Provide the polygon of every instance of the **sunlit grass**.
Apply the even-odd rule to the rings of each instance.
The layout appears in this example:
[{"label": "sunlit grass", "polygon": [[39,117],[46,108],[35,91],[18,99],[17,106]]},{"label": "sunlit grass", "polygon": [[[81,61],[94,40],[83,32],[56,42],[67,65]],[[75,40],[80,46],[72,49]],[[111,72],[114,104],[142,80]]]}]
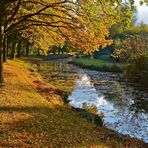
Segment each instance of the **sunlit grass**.
[{"label": "sunlit grass", "polygon": [[125,63],[118,63],[111,61],[109,61],[101,59],[91,59],[87,57],[81,57],[79,58],[74,58],[73,61],[75,64],[80,66],[84,68],[94,69],[95,70],[102,71],[117,72],[122,72],[125,66]]}]

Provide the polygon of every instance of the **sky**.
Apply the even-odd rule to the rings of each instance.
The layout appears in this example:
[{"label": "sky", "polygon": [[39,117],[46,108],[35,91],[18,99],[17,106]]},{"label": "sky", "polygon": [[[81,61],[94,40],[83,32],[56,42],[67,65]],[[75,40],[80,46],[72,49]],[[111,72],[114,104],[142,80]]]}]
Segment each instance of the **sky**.
[{"label": "sky", "polygon": [[137,8],[138,13],[137,14],[137,23],[143,22],[144,24],[148,24],[148,6],[145,5],[141,6],[139,4],[139,0],[135,0],[135,4]]}]

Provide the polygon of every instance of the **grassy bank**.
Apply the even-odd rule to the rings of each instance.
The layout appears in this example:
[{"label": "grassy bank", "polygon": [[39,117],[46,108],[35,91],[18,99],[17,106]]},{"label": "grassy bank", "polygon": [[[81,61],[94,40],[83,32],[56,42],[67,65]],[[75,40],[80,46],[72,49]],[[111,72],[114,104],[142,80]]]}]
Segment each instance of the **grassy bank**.
[{"label": "grassy bank", "polygon": [[113,72],[123,72],[123,70],[125,66],[125,64],[121,63],[116,63],[112,61],[109,61],[101,59],[91,59],[87,57],[81,57],[79,58],[74,58],[72,61],[73,64],[80,66],[80,67],[89,69],[94,70],[100,71]]},{"label": "grassy bank", "polygon": [[60,147],[75,147],[89,146],[87,147],[96,146],[102,146],[111,148],[122,147],[136,147],[138,148],[147,146],[143,142],[123,136],[120,136],[114,132],[90,123],[85,119],[79,116],[79,114],[71,109],[70,107],[63,104],[61,97],[57,94],[55,90],[56,88],[49,83],[44,82],[41,78],[39,74],[30,68],[30,64],[26,64],[20,60],[16,60],[14,61],[8,61],[4,66],[5,78],[6,86],[0,90],[0,147]]}]

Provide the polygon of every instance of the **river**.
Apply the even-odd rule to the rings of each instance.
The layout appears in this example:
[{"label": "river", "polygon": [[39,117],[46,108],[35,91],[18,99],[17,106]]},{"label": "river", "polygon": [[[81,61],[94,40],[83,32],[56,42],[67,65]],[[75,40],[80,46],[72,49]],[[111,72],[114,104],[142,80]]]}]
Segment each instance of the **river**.
[{"label": "river", "polygon": [[83,103],[87,103],[88,106],[92,106],[94,105],[98,108],[98,113],[103,113],[104,115],[103,122],[104,120],[104,125],[108,128],[116,131],[123,134],[129,135],[133,137],[137,138],[147,143],[148,141],[148,90],[137,85],[133,83],[128,83],[124,81],[122,74],[116,73],[106,72],[102,72],[84,69],[68,64],[66,60],[55,60],[57,61],[51,60],[53,61],[44,62],[38,65],[38,69],[40,73],[46,81],[48,81],[57,87],[62,87],[66,91],[70,91],[68,98],[70,104],[77,108],[82,108]]}]

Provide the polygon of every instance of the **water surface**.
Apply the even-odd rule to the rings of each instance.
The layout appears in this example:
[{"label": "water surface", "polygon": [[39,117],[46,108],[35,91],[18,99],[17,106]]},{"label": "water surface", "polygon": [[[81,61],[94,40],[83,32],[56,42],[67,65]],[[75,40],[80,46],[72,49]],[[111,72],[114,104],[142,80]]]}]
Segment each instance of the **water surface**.
[{"label": "water surface", "polygon": [[131,137],[135,137],[144,141],[148,143],[148,90],[139,86],[135,84],[125,82],[122,77],[122,74],[113,73],[109,72],[101,72],[89,70],[85,70],[68,64],[63,60],[54,61],[39,64],[39,70],[42,76],[48,81],[53,84],[57,87],[61,87],[66,91],[70,91],[70,95],[69,95],[68,99],[71,105],[78,108],[82,108],[83,103],[87,103],[89,106],[96,105],[98,109],[98,113],[102,112],[105,116],[103,120],[104,120],[104,124],[107,128],[112,129],[120,133],[130,135]]}]

